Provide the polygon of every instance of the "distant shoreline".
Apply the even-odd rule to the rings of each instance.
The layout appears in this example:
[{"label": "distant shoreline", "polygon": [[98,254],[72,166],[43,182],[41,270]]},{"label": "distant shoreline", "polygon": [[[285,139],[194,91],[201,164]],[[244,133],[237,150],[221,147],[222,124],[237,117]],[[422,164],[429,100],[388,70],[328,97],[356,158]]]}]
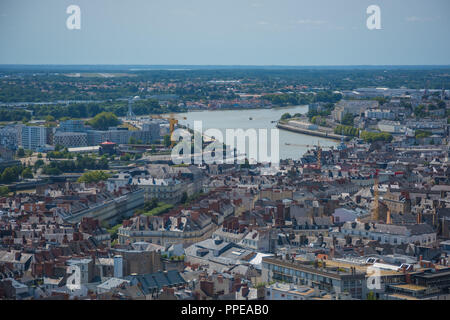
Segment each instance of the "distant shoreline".
[{"label": "distant shoreline", "polygon": [[263,108],[264,107],[258,108],[230,108],[210,109],[200,109],[190,110],[182,112],[176,112],[172,114],[182,114],[194,112],[199,112],[212,111],[210,112],[219,111],[246,111],[262,109],[264,110],[277,109],[286,109],[298,107],[306,107],[309,105],[305,104],[307,105],[298,105],[278,106],[267,107]]}]

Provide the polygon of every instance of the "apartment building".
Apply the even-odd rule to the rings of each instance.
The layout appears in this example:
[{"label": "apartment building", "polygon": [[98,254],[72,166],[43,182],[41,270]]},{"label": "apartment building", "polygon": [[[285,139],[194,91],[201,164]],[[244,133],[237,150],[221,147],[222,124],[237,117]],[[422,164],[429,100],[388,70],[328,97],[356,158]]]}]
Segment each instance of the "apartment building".
[{"label": "apartment building", "polygon": [[27,126],[23,125],[21,129],[21,144],[24,149],[35,151],[43,151],[48,143],[48,137],[50,129],[42,126]]},{"label": "apartment building", "polygon": [[370,100],[342,100],[336,104],[335,108],[332,112],[333,120],[341,122],[345,115],[349,113],[355,116],[358,116],[364,114],[366,110],[371,109],[377,109],[379,104],[378,101]]},{"label": "apartment building", "polygon": [[58,145],[68,148],[79,147],[84,147],[88,146],[87,133],[81,132],[58,132],[54,134],[53,139],[53,143],[55,146]]},{"label": "apartment building", "polygon": [[262,282],[281,281],[298,285],[304,285],[316,288],[320,290],[325,290],[330,293],[340,294],[346,292],[353,298],[360,299],[365,299],[367,288],[365,278],[365,274],[354,269],[346,269],[335,267],[327,267],[324,263],[320,266],[313,262],[296,260],[295,258],[285,257],[264,257],[262,260]]},{"label": "apartment building", "polygon": [[433,231],[432,227],[427,224],[407,224],[403,225],[372,223],[364,223],[354,221],[356,222],[346,222],[342,227],[340,232],[332,232],[338,237],[350,236],[359,238],[359,237],[378,241],[383,244],[386,243],[396,245],[419,242],[422,245],[428,245],[434,243],[437,237],[436,232]]}]

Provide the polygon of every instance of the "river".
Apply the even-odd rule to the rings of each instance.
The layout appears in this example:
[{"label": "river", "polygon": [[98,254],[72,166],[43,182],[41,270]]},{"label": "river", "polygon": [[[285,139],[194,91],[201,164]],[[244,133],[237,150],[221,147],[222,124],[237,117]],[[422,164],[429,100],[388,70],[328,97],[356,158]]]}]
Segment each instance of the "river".
[{"label": "river", "polygon": [[[258,129],[268,129],[268,141],[270,138],[270,129],[276,128],[276,123],[271,123],[272,121],[277,120],[286,112],[292,115],[296,113],[307,113],[308,106],[293,106],[288,107],[268,109],[230,110],[198,111],[193,111],[177,114],[180,124],[193,128],[194,121],[202,120],[203,132],[209,128],[221,129],[225,138],[225,129],[241,129],[246,130],[251,128]],[[279,154],[281,159],[298,159],[307,151],[307,147],[292,145],[286,145],[286,143],[292,144],[315,145],[319,142],[321,146],[337,146],[338,142],[328,139],[290,132],[283,130],[279,130],[280,147]],[[270,140],[268,150],[270,151]]]}]

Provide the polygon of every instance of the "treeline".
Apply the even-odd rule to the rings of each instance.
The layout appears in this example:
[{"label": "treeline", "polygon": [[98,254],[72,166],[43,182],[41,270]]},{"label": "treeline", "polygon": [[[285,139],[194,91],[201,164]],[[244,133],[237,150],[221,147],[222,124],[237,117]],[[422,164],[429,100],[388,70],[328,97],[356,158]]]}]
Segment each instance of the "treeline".
[{"label": "treeline", "polygon": [[[118,117],[126,116],[128,109],[128,102],[124,101],[116,102],[92,103],[82,103],[63,105],[32,105],[27,107],[28,112],[24,109],[9,109],[5,107],[0,107],[0,121],[28,121],[32,118],[39,119],[44,119],[48,116],[51,116],[58,120],[66,118],[92,118],[101,113],[106,112],[112,113]],[[136,100],[133,105],[133,112],[137,115],[160,114],[174,112],[181,112],[185,109],[176,105],[162,106],[156,99]]]},{"label": "treeline", "polygon": [[295,93],[273,94],[265,95],[263,98],[270,101],[273,104],[278,106],[297,105],[303,105],[317,102],[336,103],[342,99],[342,94],[334,93],[330,91],[322,91],[315,94],[299,94]]},{"label": "treeline", "polygon": [[32,113],[22,109],[12,109],[4,107],[0,107],[0,121],[30,121],[32,117]]},{"label": "treeline", "polygon": [[48,175],[59,175],[63,173],[82,173],[85,169],[90,170],[107,170],[109,167],[107,158],[102,158],[98,159],[87,156],[79,156],[76,160],[72,160],[52,161],[48,165],[44,165],[42,169],[42,173]]},{"label": "treeline", "polygon": [[360,137],[366,142],[370,143],[378,141],[382,141],[390,143],[393,139],[393,137],[390,133],[384,132],[374,132],[362,131]]},{"label": "treeline", "polygon": [[19,166],[15,166],[7,167],[0,171],[0,183],[7,184],[8,184],[19,181],[21,178],[26,179],[28,179],[33,178],[33,174],[31,168],[23,166],[24,165],[17,165]]},{"label": "treeline", "polygon": [[[256,88],[260,87],[262,92],[269,88],[275,90],[286,83],[293,86],[301,86],[306,83],[312,87],[325,87],[331,90],[348,90],[360,87],[381,87],[398,88],[402,86],[413,89],[421,89],[426,87],[430,89],[450,89],[449,67],[405,67],[397,66],[393,67],[335,68],[330,69],[309,67],[277,67],[269,68],[247,67],[209,67],[199,67],[194,70],[146,70],[131,72],[127,69],[104,68],[95,70],[83,70],[87,72],[125,72],[133,75],[129,77],[116,77],[110,78],[92,77],[70,78],[61,74],[72,72],[84,72],[78,67],[62,68],[44,67],[38,69],[34,67],[24,67],[12,69],[2,68],[2,72],[11,76],[0,80],[0,101],[6,102],[27,101],[84,100],[88,95],[91,99],[98,100],[114,99],[138,94],[143,83],[192,83],[192,90],[200,83],[216,79],[226,80],[243,79],[242,84],[251,83]],[[159,93],[172,93],[173,89],[162,88]],[[180,90],[178,85],[175,90]],[[59,75],[52,73],[57,71]]]},{"label": "treeline", "polygon": [[337,134],[354,137],[358,137],[358,136],[366,142],[371,143],[377,141],[391,142],[393,140],[393,136],[390,133],[386,132],[376,132],[362,131],[358,128],[357,128],[350,126],[343,125],[339,125],[334,129],[334,133]]},{"label": "treeline", "polygon": [[[110,112],[115,114],[116,116],[121,117],[126,116],[128,109],[128,101],[123,101],[119,102],[94,103],[84,103],[64,105],[49,105],[41,106],[35,105],[30,107],[35,117],[39,118],[43,118],[49,115],[53,115],[57,120],[65,117],[74,118],[91,118],[103,112]],[[146,100],[139,100],[133,103],[133,112],[137,115],[146,115],[154,113],[157,114],[169,112],[177,112],[181,110],[178,106],[161,106],[157,100],[153,99],[148,99]]]},{"label": "treeline", "polygon": [[339,125],[335,127],[334,132],[336,134],[344,135],[347,136],[351,136],[355,137],[359,136],[359,133],[360,129],[350,126],[343,125]]},{"label": "treeline", "polygon": [[104,79],[100,78],[71,78],[64,76],[46,75],[42,74],[37,77],[35,76],[12,77],[0,81],[0,101],[5,102],[41,102],[63,100],[86,100],[86,96],[94,100],[102,100],[115,99],[138,94],[138,83],[129,83],[136,78],[125,77]]}]

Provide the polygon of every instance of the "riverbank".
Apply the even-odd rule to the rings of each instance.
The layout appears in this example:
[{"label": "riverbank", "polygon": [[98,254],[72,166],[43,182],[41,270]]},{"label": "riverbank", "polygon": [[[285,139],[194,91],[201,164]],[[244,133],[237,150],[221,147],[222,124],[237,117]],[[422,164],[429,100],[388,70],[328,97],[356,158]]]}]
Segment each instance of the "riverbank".
[{"label": "riverbank", "polygon": [[[240,129],[244,130],[253,129],[257,130],[262,129],[267,129],[270,137],[270,130],[275,129],[278,121],[284,113],[297,114],[306,114],[309,109],[306,105],[285,107],[267,109],[235,110],[194,111],[177,115],[180,124],[192,129],[195,121],[201,121],[203,134],[208,135],[207,129],[219,129],[225,138],[227,129]],[[332,139],[317,137],[311,135],[285,130],[279,130],[279,155],[280,159],[300,159],[309,148],[299,145],[314,145],[319,142],[321,146],[337,146],[338,142]],[[271,139],[267,140],[267,150],[271,150]]]},{"label": "riverbank", "polygon": [[306,129],[294,126],[286,125],[288,124],[277,123],[276,127],[280,129],[289,131],[303,134],[307,135],[314,136],[331,139],[340,141],[342,138],[347,141],[348,137],[332,133],[315,130]]}]

